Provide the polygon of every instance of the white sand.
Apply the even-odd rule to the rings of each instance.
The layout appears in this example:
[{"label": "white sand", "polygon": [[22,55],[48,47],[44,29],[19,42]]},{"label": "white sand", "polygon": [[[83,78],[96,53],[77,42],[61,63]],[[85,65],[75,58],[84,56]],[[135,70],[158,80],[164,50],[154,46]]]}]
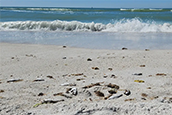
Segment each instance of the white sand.
[{"label": "white sand", "polygon": [[[0,114],[3,115],[15,114],[26,115],[88,115],[92,114],[95,115],[102,115],[129,114],[136,115],[149,114],[153,115],[157,114],[162,115],[170,115],[172,110],[172,50],[152,50],[148,51],[134,50],[96,50],[76,48],[64,48],[61,46],[35,45],[21,44],[16,44],[0,43]],[[124,94],[121,97],[109,100],[103,99],[109,95],[108,90],[112,90],[106,85],[110,83],[118,85],[120,88],[115,95]],[[65,100],[55,103],[41,104],[35,107],[33,106],[47,99],[52,100]],[[77,96],[66,93],[66,88],[77,88]],[[93,91],[100,91],[104,93],[105,97],[98,97]],[[100,86],[95,86],[85,89],[82,87],[100,82]],[[70,99],[63,96],[55,96],[53,95],[59,93],[61,92],[65,95],[72,97]],[[127,96],[123,93],[125,89],[130,90],[131,94]],[[76,86],[61,86],[65,83],[76,84]],[[136,80],[143,80],[145,83],[138,83],[133,81]],[[16,82],[11,82],[8,80],[15,80],[19,79],[22,81]],[[142,73],[142,75],[133,75],[136,73]],[[93,61],[86,61],[89,57]],[[97,67],[100,69],[98,70],[91,69]],[[36,81],[38,78],[45,81]],[[43,93],[43,96],[38,96],[39,93]],[[55,79],[50,78],[46,76],[51,76]],[[145,65],[145,67],[140,67],[140,65]]]}]

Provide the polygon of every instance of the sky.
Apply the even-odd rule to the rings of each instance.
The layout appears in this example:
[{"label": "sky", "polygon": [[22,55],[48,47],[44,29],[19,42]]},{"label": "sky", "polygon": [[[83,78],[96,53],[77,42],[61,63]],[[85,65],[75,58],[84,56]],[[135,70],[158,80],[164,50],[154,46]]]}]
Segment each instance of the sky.
[{"label": "sky", "polygon": [[172,0],[0,0],[0,6],[15,6],[22,7],[20,6],[27,7],[89,7],[87,8],[91,7],[108,8],[172,8]]}]

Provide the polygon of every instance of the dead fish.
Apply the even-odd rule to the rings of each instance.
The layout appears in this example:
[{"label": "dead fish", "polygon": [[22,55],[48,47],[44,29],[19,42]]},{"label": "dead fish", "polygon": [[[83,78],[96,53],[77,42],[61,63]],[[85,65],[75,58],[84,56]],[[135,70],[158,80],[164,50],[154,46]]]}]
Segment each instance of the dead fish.
[{"label": "dead fish", "polygon": [[111,78],[117,78],[117,76],[116,76],[113,74],[112,73]]},{"label": "dead fish", "polygon": [[123,47],[122,50],[127,50],[127,48]]},{"label": "dead fish", "polygon": [[92,61],[92,59],[88,58],[87,61]]},{"label": "dead fish", "polygon": [[4,91],[5,90],[0,90],[0,93],[3,93]]},{"label": "dead fish", "polygon": [[114,88],[118,90],[119,88],[119,86],[114,84],[109,83],[107,86],[107,87]]},{"label": "dead fish", "polygon": [[44,81],[44,79],[40,78],[37,79],[32,82]]},{"label": "dead fish", "polygon": [[46,99],[47,100],[43,100],[42,103],[43,104],[53,103],[52,104],[59,102],[64,101],[64,99],[60,100],[56,100]]},{"label": "dead fish", "polygon": [[149,96],[145,93],[142,93],[141,96],[145,97]]},{"label": "dead fish", "polygon": [[130,90],[125,90],[124,94],[128,96],[129,95],[131,94]]},{"label": "dead fish", "polygon": [[68,91],[70,94],[71,92],[71,94],[76,96],[77,94],[77,88],[70,88],[72,89]]},{"label": "dead fish", "polygon": [[108,95],[108,96],[103,99],[106,100],[114,94],[112,94]]},{"label": "dead fish", "polygon": [[94,91],[95,94],[100,97],[104,97],[104,93],[103,93],[99,91]]},{"label": "dead fish", "polygon": [[68,92],[73,88],[67,88],[66,91],[66,93],[70,93]]},{"label": "dead fish", "polygon": [[96,70],[100,70],[99,69],[98,67],[92,67],[92,69]]},{"label": "dead fish", "polygon": [[41,92],[41,93],[38,94],[38,96],[43,96],[45,94]]},{"label": "dead fish", "polygon": [[67,57],[63,57],[62,59],[67,59]]},{"label": "dead fish", "polygon": [[123,96],[123,94],[115,94],[113,95],[108,98],[109,100],[112,99],[118,98]]},{"label": "dead fish", "polygon": [[132,101],[136,99],[132,98],[130,99],[126,99],[123,101]]},{"label": "dead fish", "polygon": [[145,82],[142,80],[134,80],[134,82],[143,83]]},{"label": "dead fish", "polygon": [[74,83],[65,83],[61,84],[61,86],[76,86],[76,84]]},{"label": "dead fish", "polygon": [[162,73],[157,73],[156,76],[166,76],[166,74]]},{"label": "dead fish", "polygon": [[73,98],[70,96],[66,95],[61,92],[60,93],[52,94],[55,96],[62,96],[68,98]]},{"label": "dead fish", "polygon": [[47,77],[51,79],[54,79],[53,76],[48,75]]},{"label": "dead fish", "polygon": [[79,79],[75,79],[78,81],[84,80],[84,78],[77,78]]},{"label": "dead fish", "polygon": [[108,70],[112,71],[112,68],[108,68]]},{"label": "dead fish", "polygon": [[22,79],[10,79],[12,80],[8,80],[7,83],[14,82],[19,82],[24,80]]},{"label": "dead fish", "polygon": [[82,87],[84,88],[87,89],[85,88],[90,88],[94,86],[100,86],[101,84],[99,82],[97,83],[86,86]]},{"label": "dead fish", "polygon": [[145,67],[145,65],[140,65],[140,67]]},{"label": "dead fish", "polygon": [[118,92],[115,90],[109,90],[108,92],[111,94],[116,94]]},{"label": "dead fish", "polygon": [[38,103],[33,106],[34,108],[40,106],[38,105],[47,104],[53,104],[64,101],[64,99],[60,100],[54,100],[50,99],[46,99],[44,100],[40,103]]},{"label": "dead fish", "polygon": [[83,94],[84,92],[88,98],[89,97],[92,96],[91,92],[87,90],[83,90]]},{"label": "dead fish", "polygon": [[133,75],[141,76],[143,74],[141,73],[134,73]]},{"label": "dead fish", "polygon": [[83,73],[80,73],[76,74],[70,74],[73,76],[80,76],[85,75]]}]

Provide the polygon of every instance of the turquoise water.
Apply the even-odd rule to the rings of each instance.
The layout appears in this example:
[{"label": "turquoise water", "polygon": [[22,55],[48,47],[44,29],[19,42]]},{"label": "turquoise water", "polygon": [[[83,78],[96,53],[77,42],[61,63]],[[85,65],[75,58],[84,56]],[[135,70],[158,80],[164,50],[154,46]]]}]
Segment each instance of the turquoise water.
[{"label": "turquoise water", "polygon": [[28,43],[47,44],[63,45],[67,45],[75,47],[93,48],[104,49],[118,49],[125,46],[134,49],[150,48],[155,49],[172,49],[172,8],[151,8],[139,9],[127,8],[129,9],[121,8],[70,8],[30,7],[0,7],[0,41],[3,42]]}]

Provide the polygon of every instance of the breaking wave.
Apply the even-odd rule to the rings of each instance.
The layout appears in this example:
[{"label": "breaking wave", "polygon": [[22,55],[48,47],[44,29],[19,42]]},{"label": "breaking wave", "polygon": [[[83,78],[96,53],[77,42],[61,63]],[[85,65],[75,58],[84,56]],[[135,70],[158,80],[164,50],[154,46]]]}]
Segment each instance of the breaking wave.
[{"label": "breaking wave", "polygon": [[114,21],[114,23],[105,24],[99,23],[95,23],[93,22],[89,23],[85,23],[77,21],[62,21],[58,20],[52,21],[23,21],[5,22],[0,22],[0,30],[2,31],[17,30],[36,31],[97,31],[116,32],[172,32],[172,24],[167,23],[159,24],[155,23],[157,22],[143,22],[141,19],[135,18],[131,19],[123,19],[118,21]]},{"label": "breaking wave", "polygon": [[155,9],[152,8],[148,8],[138,9],[132,8],[134,9],[125,8],[127,9],[121,8],[120,11],[124,11],[133,12],[163,12],[170,11],[170,9],[160,9],[154,8]]}]

